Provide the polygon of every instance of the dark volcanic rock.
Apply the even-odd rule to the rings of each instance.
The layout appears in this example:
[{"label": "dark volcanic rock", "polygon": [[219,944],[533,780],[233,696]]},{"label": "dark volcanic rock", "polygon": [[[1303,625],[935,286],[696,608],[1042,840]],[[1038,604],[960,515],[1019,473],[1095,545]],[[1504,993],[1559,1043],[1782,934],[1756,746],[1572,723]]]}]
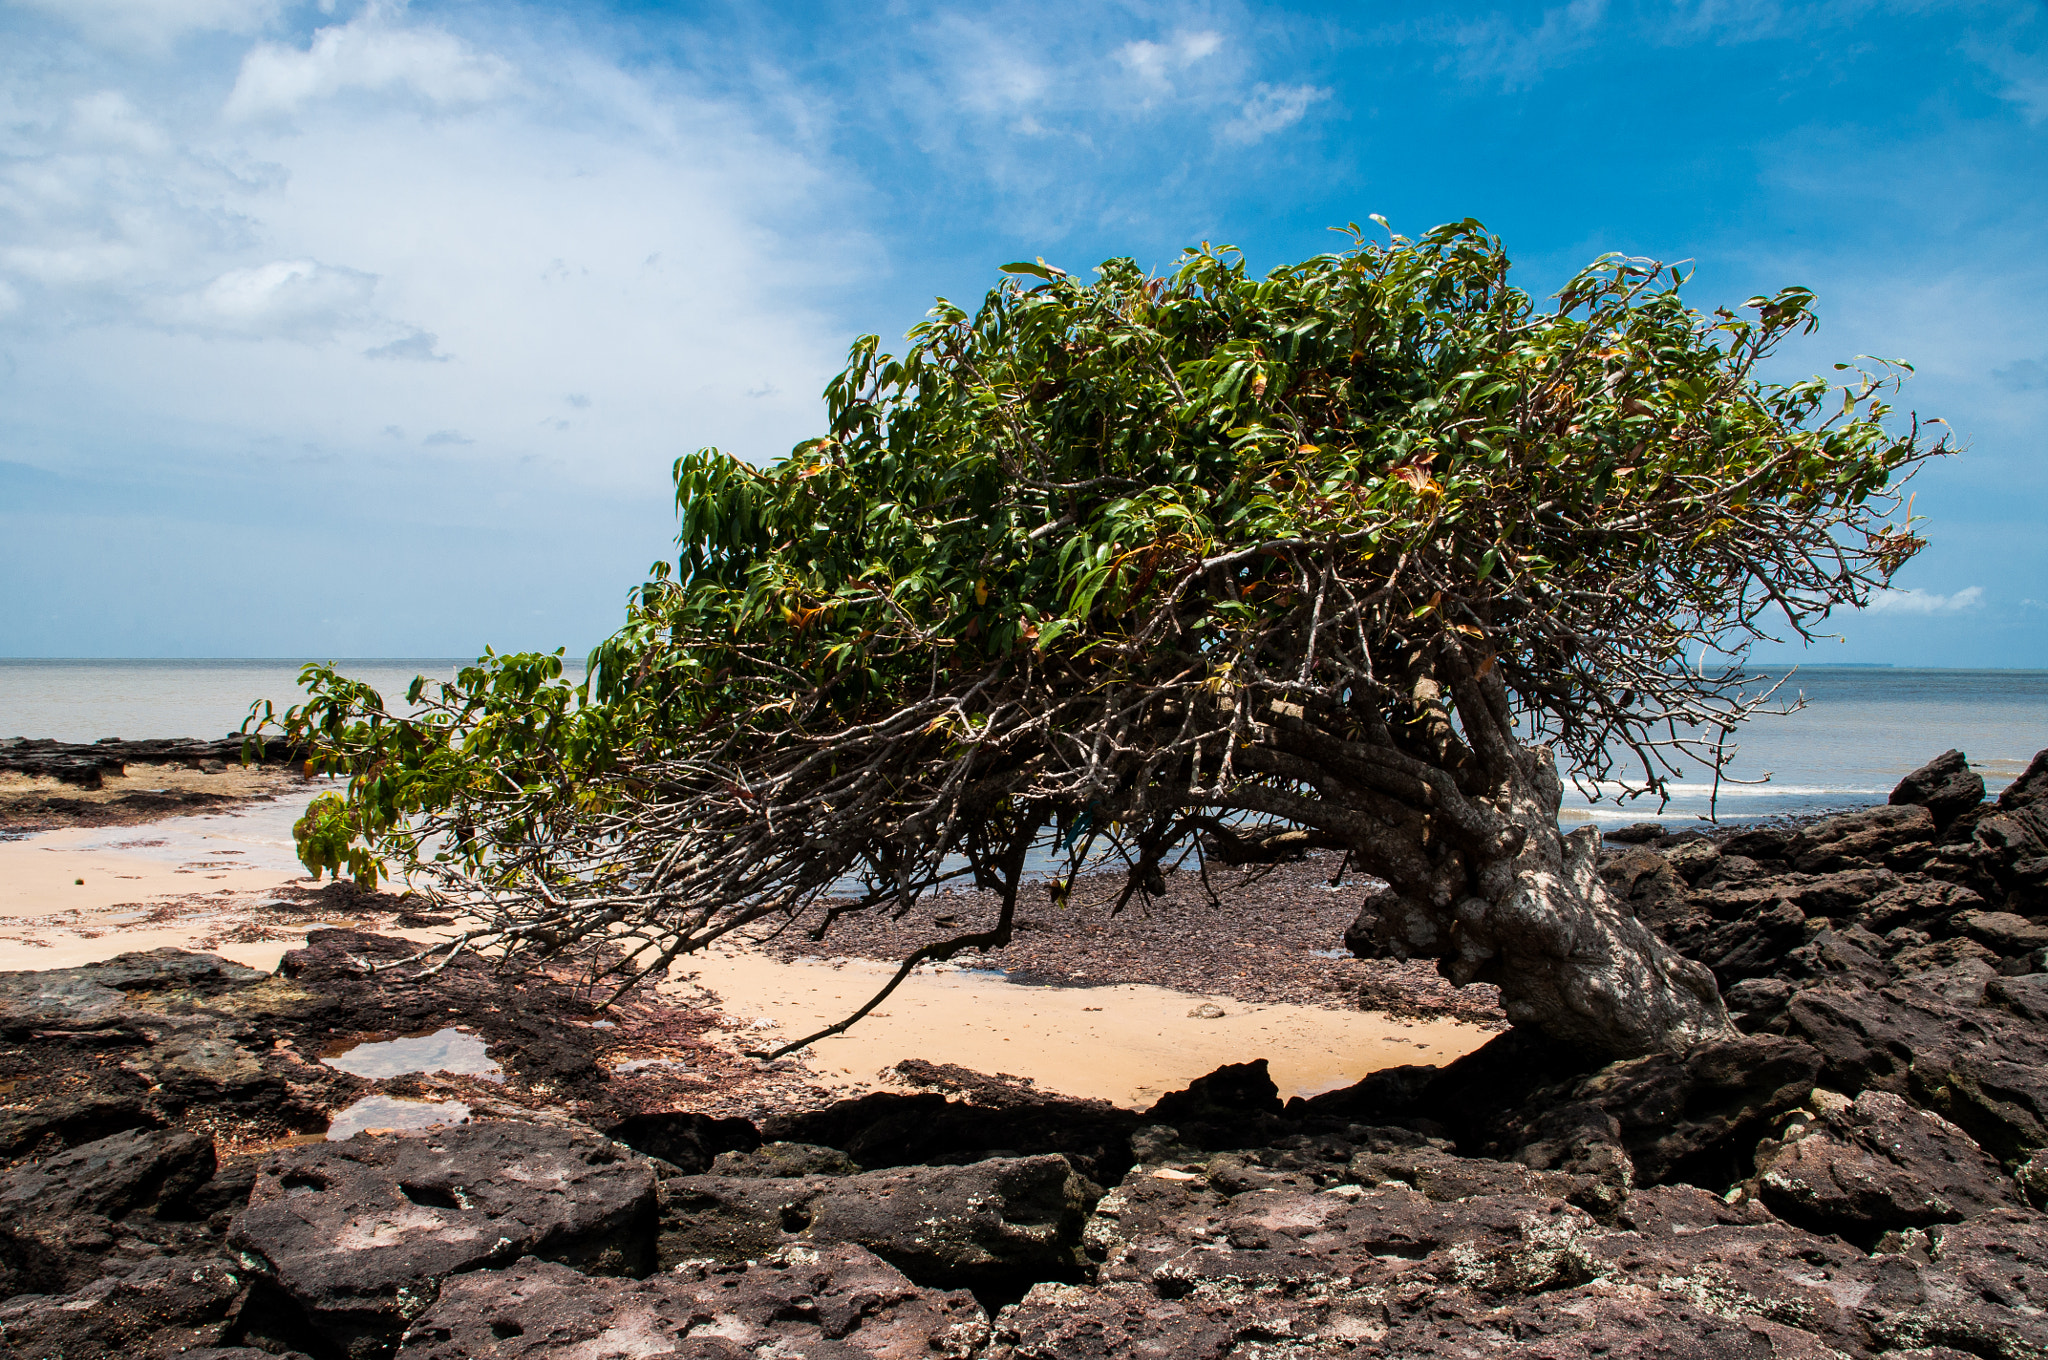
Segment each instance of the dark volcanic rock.
[{"label": "dark volcanic rock", "polygon": [[707,1171],[719,1155],[735,1151],[748,1152],[762,1145],[759,1133],[750,1121],[739,1118],[718,1119],[691,1112],[654,1112],[629,1117],[605,1130],[608,1137],[645,1155],[662,1160],[689,1174]]},{"label": "dark volcanic rock", "polygon": [[238,1270],[224,1257],[155,1258],[141,1263],[124,1276],[105,1276],[88,1282],[73,1294],[19,1296],[0,1304],[0,1353],[43,1360],[96,1360],[100,1357],[178,1356],[185,1360],[212,1355],[242,1355],[240,1350],[217,1350],[245,1284]]},{"label": "dark volcanic rock", "polygon": [[655,1177],[649,1164],[591,1131],[504,1122],[457,1127],[422,1136],[370,1138],[286,1149],[263,1158],[249,1206],[230,1232],[229,1245],[249,1269],[302,1312],[313,1333],[331,1338],[335,1353],[362,1358],[387,1353],[406,1321],[431,1304],[440,1281],[448,1276],[533,1255],[603,1273],[642,1271],[652,1264],[656,1213]]},{"label": "dark volcanic rock", "polygon": [[2048,1222],[2035,1214],[2006,1210],[1926,1231],[1925,1265],[1902,1255],[1882,1258],[1876,1281],[1857,1309],[1873,1335],[1887,1348],[1945,1346],[1988,1360],[2034,1360],[2048,1353],[2048,1312],[2040,1304],[2048,1295]]},{"label": "dark volcanic rock", "polygon": [[1079,1275],[1079,1237],[1093,1189],[1058,1155],[990,1160],[959,1167],[904,1167],[858,1174],[769,1179],[753,1176],[686,1176],[663,1182],[662,1264],[698,1258],[740,1263],[792,1244],[853,1243],[873,1252],[921,1284],[943,1287],[997,1287]]},{"label": "dark volcanic rock", "polygon": [[36,1030],[97,1028],[117,1023],[131,992],[177,990],[206,996],[265,980],[269,975],[212,955],[161,949],[123,955],[111,960],[70,969],[0,973],[0,1033],[15,1034]]},{"label": "dark volcanic rock", "polygon": [[1784,853],[1795,869],[1809,874],[1915,860],[1931,847],[1936,831],[1933,814],[1925,807],[1912,805],[1871,808],[1831,818],[1800,830],[1788,843]]},{"label": "dark volcanic rock", "polygon": [[2024,1207],[1999,1165],[1959,1128],[1889,1092],[1867,1090],[1852,1102],[1833,1092],[1815,1091],[1810,1102],[1818,1117],[1793,1125],[1782,1140],[1760,1146],[1757,1159],[1763,1201],[1781,1216],[1821,1232],[1838,1232],[1869,1243],[1888,1230],[1959,1220],[1994,1209]]},{"label": "dark volcanic rock", "polygon": [[728,1267],[700,1261],[646,1280],[593,1279],[558,1265],[527,1259],[507,1269],[473,1273],[448,1282],[436,1304],[410,1326],[399,1354],[402,1360],[550,1360],[556,1357],[688,1357],[692,1360],[741,1360],[758,1355],[816,1360],[966,1360],[987,1337],[987,1319],[970,1294],[920,1290],[884,1262],[856,1246],[834,1245],[819,1249],[785,1246],[761,1261]]},{"label": "dark volcanic rock", "polygon": [[1978,806],[1985,797],[1985,786],[1982,777],[1969,769],[1966,757],[1960,750],[1951,749],[1906,776],[1892,791],[1888,800],[1891,805],[1918,805],[1928,808],[1938,827],[1945,828],[1963,813]]},{"label": "dark volcanic rock", "polygon": [[733,1177],[794,1178],[809,1176],[853,1176],[862,1170],[842,1150],[801,1143],[778,1142],[763,1145],[756,1150],[723,1152],[716,1157],[710,1169],[714,1175]]},{"label": "dark volcanic rock", "polygon": [[21,1167],[0,1178],[0,1282],[11,1292],[65,1293],[169,1249],[191,1249],[204,1239],[200,1230],[183,1222],[191,1200],[216,1169],[212,1142],[181,1131],[137,1131],[122,1133],[66,1151],[39,1164]]}]

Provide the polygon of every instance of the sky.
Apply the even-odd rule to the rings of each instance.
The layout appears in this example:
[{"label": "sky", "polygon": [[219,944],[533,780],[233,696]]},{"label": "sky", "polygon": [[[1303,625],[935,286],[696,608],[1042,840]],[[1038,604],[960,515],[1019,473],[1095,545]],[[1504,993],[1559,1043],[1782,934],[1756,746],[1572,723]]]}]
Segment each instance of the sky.
[{"label": "sky", "polygon": [[1778,361],[1787,379],[1866,353],[1915,364],[1901,407],[1946,420],[1962,452],[1923,471],[1912,504],[1932,545],[1869,612],[1837,621],[1843,640],[1760,655],[1813,662],[2048,668],[2048,5],[1575,1],[1559,6],[1093,3],[764,5],[241,0],[0,0],[0,656],[440,656],[592,645],[618,624],[627,590],[673,548],[672,460],[707,445],[765,462],[823,427],[822,390],[858,334],[899,338],[939,295],[972,305],[1011,259],[1041,257],[1079,273],[1114,255],[1160,270],[1198,240],[1237,244],[1260,269],[1333,248],[1329,228],[1381,214],[1407,234],[1471,215],[1504,237],[1521,284],[1540,296],[1608,250],[1693,264],[1687,300],[1706,308],[1797,283],[1817,291],[1823,328]]}]

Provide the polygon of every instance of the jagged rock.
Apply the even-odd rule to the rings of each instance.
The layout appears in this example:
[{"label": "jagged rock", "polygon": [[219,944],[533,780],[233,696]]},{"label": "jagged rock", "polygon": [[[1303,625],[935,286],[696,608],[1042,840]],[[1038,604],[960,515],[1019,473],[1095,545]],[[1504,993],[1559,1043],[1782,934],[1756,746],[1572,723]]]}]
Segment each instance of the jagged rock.
[{"label": "jagged rock", "polygon": [[1799,992],[1788,1007],[1788,1026],[1822,1055],[1825,1084],[1844,1093],[1876,1088],[1905,1095],[1957,1124],[2000,1161],[2014,1161],[2030,1149],[2048,1145],[2048,1036],[2035,1024],[1998,1009],[1958,1007],[1930,990],[1902,983],[1877,991],[1821,986]]},{"label": "jagged rock", "polygon": [[1966,911],[1958,914],[1950,921],[1954,929],[2002,955],[2017,955],[2048,946],[2048,925],[2039,924],[2019,915],[2007,912]]},{"label": "jagged rock", "polygon": [[269,975],[212,955],[160,949],[122,955],[110,960],[69,969],[0,973],[0,1034],[17,1035],[38,1030],[97,1028],[115,1023],[134,992],[178,991],[204,996],[262,981]]},{"label": "jagged rock", "polygon": [[2048,1023],[2048,972],[2015,977],[1993,977],[1986,980],[1983,996],[1988,1003],[2002,1008],[2019,1017],[2039,1023]]},{"label": "jagged rock", "polygon": [[191,1198],[215,1171],[212,1141],[188,1133],[164,1130],[132,1130],[71,1149],[40,1163],[20,1167],[0,1178],[0,1285],[8,1292],[68,1293],[101,1276],[120,1273],[137,1259],[159,1254],[166,1247],[192,1247],[198,1230],[182,1225]]},{"label": "jagged rock", "polygon": [[1937,880],[1908,880],[1877,894],[1861,905],[1860,913],[1867,927],[1881,935],[1904,925],[1950,919],[1959,912],[1984,907],[1984,898],[1970,888]]},{"label": "jagged rock", "polygon": [[2048,1314],[2039,1303],[2048,1296],[2048,1225],[2039,1215],[2019,1210],[1997,1210],[1958,1224],[1937,1226],[1926,1230],[1928,1262],[1922,1264],[1902,1255],[1882,1257],[1874,1284],[1856,1310],[1883,1347],[1895,1349],[1944,1346],[1991,1360],[2035,1360],[2048,1352]]},{"label": "jagged rock", "polygon": [[[1083,1176],[1098,1183],[1114,1183],[1130,1165],[1129,1137],[1144,1119],[1108,1103],[1034,1091],[1015,1084],[984,1081],[971,1092],[969,1100],[953,1100],[935,1091],[910,1094],[879,1092],[816,1110],[763,1119],[760,1133],[764,1140],[819,1145],[843,1150],[857,1165],[871,1169],[918,1164],[963,1164],[996,1156],[1061,1155]],[[915,1071],[924,1065],[902,1064]]]},{"label": "jagged rock", "polygon": [[1906,776],[1892,791],[1888,800],[1893,805],[1918,805],[1928,808],[1938,828],[1945,828],[1963,813],[1978,806],[1984,800],[1985,786],[1981,775],[1969,769],[1966,757],[1960,750],[1951,749]]},{"label": "jagged rock", "polygon": [[711,1174],[730,1177],[795,1178],[810,1176],[853,1176],[862,1170],[842,1151],[810,1144],[777,1142],[765,1144],[756,1150],[722,1152],[712,1161]]},{"label": "jagged rock", "polygon": [[677,1177],[664,1182],[660,1255],[663,1265],[696,1258],[733,1262],[757,1259],[783,1246],[854,1243],[875,1253],[921,1284],[940,1287],[991,1286],[1023,1279],[1072,1278],[1079,1272],[1077,1251],[1091,1189],[1060,1156],[990,1159],[965,1166],[903,1167],[862,1173],[781,1179],[711,1175]]},{"label": "jagged rock", "polygon": [[1578,1083],[1569,1099],[1597,1106],[1616,1119],[1622,1141],[1634,1163],[1636,1184],[1652,1185],[1690,1171],[1727,1182],[1738,1179],[1757,1138],[1775,1116],[1798,1105],[1812,1089],[1821,1067],[1821,1055],[1804,1042],[1764,1034],[1698,1044],[1683,1056],[1657,1055],[1613,1064]]},{"label": "jagged rock", "polygon": [[565,1267],[528,1258],[507,1269],[472,1273],[449,1281],[436,1303],[407,1329],[400,1360],[547,1360],[565,1356],[687,1357],[704,1360],[764,1356],[810,1357],[821,1360],[967,1360],[987,1338],[987,1318],[971,1295],[918,1289],[893,1268],[857,1246],[836,1244],[817,1249],[784,1246],[758,1262],[733,1266],[698,1261],[645,1280],[593,1279]]},{"label": "jagged rock", "polygon": [[1839,1232],[1869,1242],[1888,1230],[1962,1219],[1999,1207],[2020,1207],[2020,1200],[1995,1161],[1959,1128],[1887,1091],[1866,1091],[1852,1101],[1836,1093],[1816,1090],[1811,1100],[1814,1118],[1793,1121],[1780,1138],[1760,1145],[1757,1156],[1762,1200],[1783,1217],[1822,1232]]},{"label": "jagged rock", "polygon": [[79,1095],[61,1098],[21,1110],[0,1111],[0,1157],[16,1157],[52,1138],[70,1148],[132,1129],[154,1127],[160,1121],[147,1110],[140,1094],[88,1091]]},{"label": "jagged rock", "polygon": [[158,1258],[142,1262],[123,1276],[102,1276],[65,1295],[26,1294],[0,1303],[0,1352],[41,1360],[96,1360],[100,1357],[177,1356],[184,1360],[196,1357],[238,1355],[243,1352],[214,1348],[245,1285],[232,1263],[216,1255],[204,1257]]},{"label": "jagged rock", "polygon": [[405,1323],[431,1305],[440,1281],[452,1275],[533,1255],[605,1274],[643,1270],[652,1264],[655,1227],[655,1176],[647,1163],[589,1130],[510,1122],[455,1127],[422,1136],[358,1137],[343,1142],[285,1149],[263,1157],[248,1209],[234,1224],[228,1244],[251,1272],[300,1310],[312,1332],[331,1338],[333,1350],[354,1360],[387,1354]]},{"label": "jagged rock", "polygon": [[1871,808],[1834,817],[1801,829],[1787,843],[1784,853],[1795,869],[1808,873],[1820,873],[1916,859],[1931,847],[1937,831],[1933,813],[1917,804]]}]

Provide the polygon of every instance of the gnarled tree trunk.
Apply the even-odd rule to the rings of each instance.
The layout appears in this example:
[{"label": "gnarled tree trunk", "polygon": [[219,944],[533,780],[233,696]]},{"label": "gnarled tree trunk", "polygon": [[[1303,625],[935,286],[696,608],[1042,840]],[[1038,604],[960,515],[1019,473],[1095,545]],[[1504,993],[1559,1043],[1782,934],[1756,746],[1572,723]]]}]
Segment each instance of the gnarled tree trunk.
[{"label": "gnarled tree trunk", "polygon": [[1456,983],[1491,982],[1499,987],[1509,1020],[1617,1057],[1683,1049],[1700,1040],[1733,1031],[1710,970],[1670,949],[1609,894],[1597,871],[1598,835],[1590,826],[1565,836],[1556,823],[1562,789],[1545,751],[1527,751],[1523,762],[1534,778],[1515,781],[1503,815],[1522,835],[1515,853],[1472,865],[1473,892],[1444,904],[1441,892],[1390,887],[1369,898],[1346,940],[1361,955],[1400,958],[1435,957],[1443,974]]},{"label": "gnarled tree trunk", "polygon": [[1597,870],[1598,837],[1592,827],[1564,836],[1556,822],[1564,790],[1550,750],[1517,742],[1504,691],[1453,656],[1441,659],[1464,680],[1455,725],[1434,677],[1417,674],[1408,721],[1368,725],[1362,740],[1337,736],[1334,722],[1277,710],[1263,740],[1242,754],[1247,769],[1289,780],[1314,796],[1269,787],[1244,789],[1222,805],[1282,816],[1345,840],[1355,865],[1391,884],[1368,900],[1346,941],[1363,956],[1438,959],[1440,971],[1454,983],[1489,982],[1499,986],[1510,1021],[1615,1057],[1678,1050],[1733,1030],[1710,970],[1670,949],[1607,892]]}]

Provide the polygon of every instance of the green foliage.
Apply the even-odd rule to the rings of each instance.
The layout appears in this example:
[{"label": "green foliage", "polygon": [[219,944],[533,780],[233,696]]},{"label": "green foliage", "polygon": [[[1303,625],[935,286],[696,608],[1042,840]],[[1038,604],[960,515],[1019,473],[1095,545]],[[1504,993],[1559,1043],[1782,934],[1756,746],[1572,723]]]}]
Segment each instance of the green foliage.
[{"label": "green foliage", "polygon": [[293,831],[298,857],[316,881],[326,871],[338,882],[345,866],[357,885],[375,887],[383,866],[368,846],[359,842],[357,823],[347,800],[341,793],[325,792],[312,799],[305,815],[294,824]]},{"label": "green foliage", "polygon": [[329,667],[308,667],[303,705],[250,717],[312,743],[321,767],[350,776],[347,820],[369,849],[434,873],[512,949],[601,951],[635,936],[663,960],[769,912],[794,912],[859,874],[875,901],[965,874],[1013,892],[1027,846],[1046,835],[1077,857],[1102,837],[1123,847],[1144,884],[1173,844],[1244,811],[1346,830],[1355,865],[1450,893],[1465,861],[1501,853],[1493,805],[1530,770],[1511,747],[1546,742],[1582,777],[1603,778],[1626,757],[1646,790],[1754,708],[1738,668],[1702,669],[1696,650],[1734,656],[1773,629],[1806,637],[1837,608],[1859,605],[1923,544],[1899,511],[1899,481],[1941,447],[1890,420],[1897,365],[1779,384],[1756,376],[1777,343],[1816,325],[1804,288],[1705,314],[1683,304],[1679,271],[1611,255],[1579,272],[1546,308],[1514,285],[1502,243],[1468,220],[1380,244],[1352,226],[1343,249],[1254,277],[1233,249],[1196,248],[1165,278],[1113,259],[1086,282],[1044,263],[1012,265],[975,314],[940,301],[899,358],[864,336],[826,392],[829,431],[763,468],[710,448],[675,462],[680,553],[630,594],[625,626],[592,654],[585,684],[568,684],[558,654],[487,655],[447,685],[417,681],[401,707]]}]

